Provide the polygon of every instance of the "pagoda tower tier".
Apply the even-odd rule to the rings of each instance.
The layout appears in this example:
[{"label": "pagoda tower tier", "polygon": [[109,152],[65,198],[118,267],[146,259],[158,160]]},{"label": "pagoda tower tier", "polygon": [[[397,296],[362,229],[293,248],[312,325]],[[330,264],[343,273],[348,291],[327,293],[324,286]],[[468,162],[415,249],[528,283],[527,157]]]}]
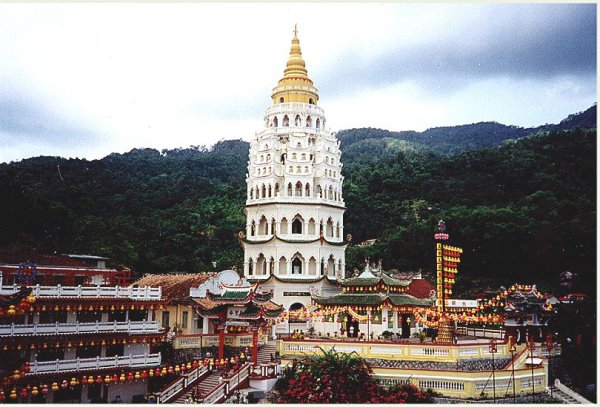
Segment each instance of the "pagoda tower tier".
[{"label": "pagoda tower tier", "polygon": [[263,129],[256,134],[250,145],[247,180],[247,198],[245,210],[247,217],[246,231],[241,236],[245,254],[244,263],[244,275],[251,280],[266,280],[272,275],[301,280],[308,280],[325,275],[335,279],[344,279],[346,242],[344,241],[343,216],[345,209],[342,191],[341,154],[339,143],[334,133],[327,129],[324,111],[317,104],[319,98],[317,90],[308,76],[295,29],[289,58],[283,76],[271,94],[273,105],[266,110]]}]

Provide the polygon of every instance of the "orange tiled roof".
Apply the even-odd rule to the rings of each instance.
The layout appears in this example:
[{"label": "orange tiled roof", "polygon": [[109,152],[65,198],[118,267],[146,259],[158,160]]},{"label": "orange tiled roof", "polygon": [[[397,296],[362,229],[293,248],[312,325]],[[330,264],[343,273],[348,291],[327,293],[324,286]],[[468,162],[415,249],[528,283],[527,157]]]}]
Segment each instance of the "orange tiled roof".
[{"label": "orange tiled roof", "polygon": [[197,287],[212,278],[216,277],[216,273],[191,273],[187,274],[148,274],[133,283],[134,284],[141,287],[145,286],[154,287],[162,287],[162,296],[169,301],[173,300],[182,299],[189,297],[190,288]]},{"label": "orange tiled roof", "polygon": [[404,294],[408,294],[416,298],[422,299],[429,298],[432,290],[435,290],[435,287],[428,281],[424,279],[412,279],[408,287],[404,292]]}]

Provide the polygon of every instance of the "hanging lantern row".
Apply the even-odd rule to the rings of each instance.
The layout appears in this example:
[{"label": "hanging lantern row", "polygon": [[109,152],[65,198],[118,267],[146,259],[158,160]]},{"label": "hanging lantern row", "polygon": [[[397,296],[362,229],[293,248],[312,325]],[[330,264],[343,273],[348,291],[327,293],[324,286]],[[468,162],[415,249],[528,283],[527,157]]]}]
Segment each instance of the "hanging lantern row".
[{"label": "hanging lantern row", "polygon": [[484,315],[476,314],[467,314],[467,312],[459,313],[445,313],[429,310],[421,310],[423,309],[414,311],[415,322],[419,322],[428,327],[437,327],[440,321],[468,323],[479,323],[500,324],[504,323],[504,319],[501,315],[495,314]]},{"label": "hanging lantern row", "polygon": [[79,305],[71,304],[38,304],[32,310],[45,312],[46,311],[114,311],[137,310],[153,310],[155,309],[160,310],[164,308],[163,304],[137,304],[123,305],[125,304],[117,305],[113,304],[109,305],[103,304],[77,304]]},{"label": "hanging lantern row", "polygon": [[110,340],[89,339],[77,341],[64,341],[36,343],[26,344],[18,343],[4,344],[2,347],[2,351],[30,349],[30,350],[56,348],[54,349],[67,348],[72,348],[90,346],[94,346],[124,344],[136,344],[140,343],[145,344],[154,344],[162,342],[166,339],[166,335],[161,335],[163,336],[147,338],[149,337],[135,338],[130,337],[119,339],[114,338]]},{"label": "hanging lantern row", "polygon": [[397,293],[401,293],[406,291],[406,287],[388,286],[381,284],[374,286],[355,286],[343,287],[343,292],[349,292],[354,293],[358,292],[362,293],[369,292],[377,292],[386,291]]},{"label": "hanging lantern row", "polygon": [[[129,382],[143,380],[149,377],[157,377],[171,375],[177,375],[197,368],[201,366],[217,365],[217,366],[229,364],[231,362],[219,361],[206,359],[202,361],[193,360],[195,361],[185,363],[160,367],[153,369],[124,372],[105,375],[90,376],[84,375],[79,379],[74,377],[60,381],[54,381],[51,385],[45,384],[41,384],[33,387],[29,384],[21,390],[21,397],[26,398],[29,393],[35,397],[40,393],[45,396],[49,390],[56,391],[70,387],[72,388],[81,385],[104,384]],[[0,401],[4,401],[6,392],[4,389],[0,389]],[[11,378],[16,376],[21,377],[19,371],[16,371]],[[245,356],[241,355],[237,360],[241,359],[244,360]],[[16,387],[13,387],[14,393],[17,394]],[[3,384],[8,386],[8,383]],[[233,361],[232,364],[237,361]]]},{"label": "hanging lantern row", "polygon": [[36,301],[36,296],[30,293],[27,297],[21,299],[18,304],[12,304],[5,308],[0,307],[0,317],[6,316],[11,317],[22,315],[26,313],[31,311],[33,307],[32,306]]}]

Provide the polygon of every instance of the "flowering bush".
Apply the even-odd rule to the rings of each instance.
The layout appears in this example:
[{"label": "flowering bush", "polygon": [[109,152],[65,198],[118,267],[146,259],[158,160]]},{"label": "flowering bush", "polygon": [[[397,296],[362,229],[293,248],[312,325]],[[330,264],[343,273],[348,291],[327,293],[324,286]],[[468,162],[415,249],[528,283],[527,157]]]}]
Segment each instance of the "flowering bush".
[{"label": "flowering bush", "polygon": [[285,403],[424,403],[431,402],[431,392],[425,393],[412,385],[395,386],[389,389],[382,388],[371,376],[371,370],[366,361],[355,354],[338,353],[333,350],[323,351],[319,354],[297,363],[283,372],[283,376],[274,387],[279,393],[278,402]]}]

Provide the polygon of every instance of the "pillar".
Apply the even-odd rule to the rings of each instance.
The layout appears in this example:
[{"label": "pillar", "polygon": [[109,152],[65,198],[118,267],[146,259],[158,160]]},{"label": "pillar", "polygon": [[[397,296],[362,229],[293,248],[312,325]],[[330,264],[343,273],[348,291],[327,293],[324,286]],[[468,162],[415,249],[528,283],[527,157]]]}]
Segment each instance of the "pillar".
[{"label": "pillar", "polygon": [[258,355],[258,327],[252,327],[252,336],[253,334],[252,341],[253,346],[252,349],[252,361],[253,365],[257,365]]},{"label": "pillar", "polygon": [[217,328],[219,336],[219,340],[218,359],[220,360],[224,358],[224,354],[225,336],[225,327],[223,326],[218,326]]}]

